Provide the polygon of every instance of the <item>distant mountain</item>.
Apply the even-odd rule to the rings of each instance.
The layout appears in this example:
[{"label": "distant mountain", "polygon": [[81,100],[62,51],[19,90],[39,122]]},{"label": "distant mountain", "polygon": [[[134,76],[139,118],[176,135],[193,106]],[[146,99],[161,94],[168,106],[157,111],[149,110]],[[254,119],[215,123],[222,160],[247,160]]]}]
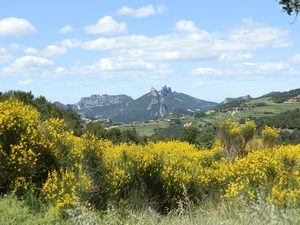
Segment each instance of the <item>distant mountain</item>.
[{"label": "distant mountain", "polygon": [[172,92],[170,87],[165,86],[159,91],[155,90],[157,89],[152,88],[150,92],[135,100],[128,104],[128,107],[117,115],[113,117],[113,121],[128,122],[139,121],[143,121],[160,118],[172,114],[195,112],[201,110],[206,110],[212,108],[218,103],[201,100],[182,93]]},{"label": "distant mountain", "polygon": [[300,88],[292,90],[283,92],[276,92],[268,96],[276,103],[281,103],[290,101],[294,102],[293,101],[299,102],[298,101],[300,97]]},{"label": "distant mountain", "polygon": [[124,95],[109,95],[103,94],[105,95],[92,95],[89,97],[83,97],[79,102],[75,104],[68,105],[65,107],[69,108],[86,117],[94,118],[99,119],[106,119],[111,118],[116,115],[120,113],[120,111],[124,110],[132,101],[134,101],[131,97]]},{"label": "distant mountain", "polygon": [[249,100],[253,98],[249,95],[245,95],[247,96],[243,96],[235,98],[225,98],[225,100],[219,104],[225,104],[236,101],[245,100]]},{"label": "distant mountain", "polygon": [[159,91],[153,88],[152,88],[150,92],[135,100],[128,96],[124,95],[94,95],[82,98],[78,103],[74,104],[66,105],[56,102],[55,104],[61,108],[67,108],[75,111],[85,117],[100,119],[111,119],[117,122],[125,122],[144,121],[158,118],[173,114],[183,114],[191,112],[195,112],[201,110],[206,110],[215,107],[218,103],[201,100],[182,93],[173,92],[170,87],[165,86]]}]

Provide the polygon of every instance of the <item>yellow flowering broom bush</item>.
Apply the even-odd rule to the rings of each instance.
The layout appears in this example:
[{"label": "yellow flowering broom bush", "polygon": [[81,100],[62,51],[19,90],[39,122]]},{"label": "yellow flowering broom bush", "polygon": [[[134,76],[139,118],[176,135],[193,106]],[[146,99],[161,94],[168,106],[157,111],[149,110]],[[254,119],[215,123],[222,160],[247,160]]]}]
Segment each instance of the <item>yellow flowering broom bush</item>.
[{"label": "yellow flowering broom bush", "polygon": [[[90,136],[75,137],[67,127],[63,120],[55,118],[51,118],[45,121],[40,120],[40,115],[36,109],[17,101],[4,101],[0,103],[0,193],[5,193],[16,188],[21,195],[27,188],[34,188],[49,200],[53,201],[59,209],[74,204],[75,198],[84,200],[88,199],[88,192],[94,188],[98,188],[100,183],[98,174],[99,170],[97,172],[91,170],[96,164],[101,165],[104,143],[110,143],[103,141],[99,141]],[[93,156],[93,163],[91,166],[91,156]],[[93,183],[90,179],[93,178]]]},{"label": "yellow flowering broom bush", "polygon": [[300,206],[300,145],[294,146],[281,146],[276,148],[257,151],[253,151],[246,156],[229,162],[225,165],[221,166],[218,174],[218,178],[221,184],[223,183],[224,198],[234,199],[241,198],[248,200],[255,200],[259,198],[263,198],[275,204],[285,206]]},{"label": "yellow flowering broom bush", "polygon": [[278,129],[271,127],[267,126],[266,125],[262,131],[262,135],[264,144],[268,147],[272,147],[278,142],[279,134],[280,133]]},{"label": "yellow flowering broom bush", "polygon": [[12,189],[27,187],[28,183],[32,182],[40,184],[47,173],[47,168],[49,164],[42,160],[47,154],[45,151],[47,144],[40,138],[38,130],[39,124],[39,113],[33,107],[25,105],[17,101],[5,101],[0,103],[0,192],[5,192]]},{"label": "yellow flowering broom bush", "polygon": [[282,146],[274,150],[274,157],[277,163],[276,166],[276,175],[270,196],[268,197],[269,201],[275,204],[285,206],[300,206],[300,145],[290,146]]},{"label": "yellow flowering broom bush", "polygon": [[190,199],[204,199],[207,195],[212,197],[237,200],[242,199],[249,201],[254,201],[261,198],[278,205],[287,206],[299,206],[300,196],[300,145],[292,146],[280,146],[276,148],[266,148],[262,150],[255,150],[246,155],[235,158],[227,158],[222,156],[222,151],[219,144],[210,150],[198,150],[192,145],[186,143],[175,141],[166,142],[149,143],[145,146],[127,144],[123,144],[118,146],[112,146],[104,150],[104,163],[107,170],[106,178],[110,188],[111,193],[115,196],[126,198],[126,193],[129,193],[130,189],[142,184],[146,187],[146,191],[151,197],[155,196],[164,204],[171,206],[186,193]]},{"label": "yellow flowering broom bush", "polygon": [[[103,197],[98,195],[106,192],[102,186],[104,182],[102,167],[103,169],[102,162],[103,149],[105,146],[110,144],[110,142],[98,140],[93,135],[85,135],[81,137],[76,137],[69,132],[63,129],[58,130],[56,129],[49,133],[50,137],[55,139],[54,145],[52,146],[53,150],[61,162],[59,168],[49,173],[48,177],[42,189],[42,193],[45,199],[53,202],[58,209],[64,209],[62,208],[73,206],[77,203],[92,203],[99,208],[104,201],[98,200]],[[53,120],[51,123],[55,122],[64,127],[63,121]]]},{"label": "yellow flowering broom bush", "polygon": [[175,204],[186,192],[191,198],[200,199],[205,193],[209,191],[212,180],[209,171],[209,167],[215,160],[219,160],[221,157],[220,149],[206,150],[199,151],[196,147],[187,143],[176,141],[170,141],[168,142],[149,143],[145,146],[127,144],[123,144],[106,149],[104,156],[104,163],[108,172],[106,177],[115,196],[124,197],[132,189],[142,185],[146,186],[146,191],[150,198],[154,198],[169,206]]},{"label": "yellow flowering broom bush", "polygon": [[42,192],[46,200],[54,203],[57,209],[62,209],[66,207],[74,206],[76,203],[81,201],[85,192],[91,188],[91,182],[87,176],[83,171],[81,166],[75,165],[72,170],[62,170],[50,172],[47,179],[42,188]]}]

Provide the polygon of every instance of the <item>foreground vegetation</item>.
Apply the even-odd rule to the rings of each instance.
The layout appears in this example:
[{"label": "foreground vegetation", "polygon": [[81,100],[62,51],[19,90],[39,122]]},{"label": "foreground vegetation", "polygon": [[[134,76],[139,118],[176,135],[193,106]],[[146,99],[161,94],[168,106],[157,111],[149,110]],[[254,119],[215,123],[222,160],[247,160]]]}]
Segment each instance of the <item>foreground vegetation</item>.
[{"label": "foreground vegetation", "polygon": [[[114,144],[110,141],[98,137],[87,131],[78,136],[61,118],[44,118],[36,107],[13,100],[0,101],[0,193],[2,197],[0,201],[1,224],[17,224],[21,221],[30,222],[34,217],[37,224],[57,223],[94,224],[100,223],[117,224],[169,224],[173,223],[199,224],[224,223],[233,224],[237,222],[247,224],[257,215],[257,223],[262,224],[274,223],[287,224],[299,221],[300,193],[300,145],[278,145],[279,130],[266,125],[260,132],[253,121],[245,120],[242,124],[228,119],[222,122],[211,148],[199,148],[186,142],[176,141],[155,142]],[[216,218],[209,216],[214,214]],[[239,218],[243,214],[243,219]]]},{"label": "foreground vegetation", "polygon": [[37,210],[32,210],[32,204],[27,202],[18,200],[10,195],[0,199],[0,224],[7,225],[29,225],[33,224],[42,225],[58,224],[65,225],[77,224],[80,225],[92,224],[96,225],[101,224],[120,225],[124,224],[141,225],[196,225],[209,225],[214,224],[235,225],[233,224],[246,225],[254,224],[267,225],[271,224],[278,225],[300,224],[300,213],[299,209],[295,209],[279,208],[262,202],[250,205],[246,204],[226,203],[220,203],[218,204],[210,202],[197,207],[179,208],[170,212],[166,215],[159,214],[150,208],[133,209],[127,205],[118,208],[110,207],[106,210],[101,212],[79,206],[77,206],[69,210],[63,215],[58,213],[55,208],[50,206]]}]

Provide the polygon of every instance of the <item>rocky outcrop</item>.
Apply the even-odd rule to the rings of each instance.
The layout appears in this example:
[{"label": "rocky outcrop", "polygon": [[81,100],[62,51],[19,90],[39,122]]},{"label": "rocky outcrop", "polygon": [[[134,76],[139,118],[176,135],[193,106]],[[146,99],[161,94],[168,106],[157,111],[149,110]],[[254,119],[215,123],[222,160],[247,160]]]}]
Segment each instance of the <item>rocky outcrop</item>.
[{"label": "rocky outcrop", "polygon": [[224,104],[229,103],[235,101],[245,100],[249,100],[253,98],[249,95],[245,95],[247,96],[243,96],[235,98],[225,98],[225,100],[219,104]]}]

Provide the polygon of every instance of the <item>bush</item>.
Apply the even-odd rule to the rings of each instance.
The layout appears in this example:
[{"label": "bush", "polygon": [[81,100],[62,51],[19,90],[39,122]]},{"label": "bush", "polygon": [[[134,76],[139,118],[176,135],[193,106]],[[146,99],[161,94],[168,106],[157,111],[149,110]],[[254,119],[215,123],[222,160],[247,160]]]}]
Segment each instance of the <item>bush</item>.
[{"label": "bush", "polygon": [[242,198],[251,201],[261,198],[269,201],[274,204],[283,206],[298,207],[300,206],[300,181],[299,177],[300,165],[300,145],[294,146],[284,146],[271,149],[267,149],[259,151],[254,151],[245,157],[237,159],[237,160],[230,163],[226,163],[219,167],[219,181],[225,185],[225,193],[223,197],[233,199]]},{"label": "bush", "polygon": [[263,141],[265,145],[269,147],[273,147],[278,141],[279,137],[279,131],[278,129],[267,126],[265,126],[265,127],[262,131]]},{"label": "bush", "polygon": [[16,101],[11,102],[5,101],[0,103],[0,179],[0,192],[4,193],[15,188],[26,189],[27,185],[32,182],[39,186],[46,178],[48,170],[50,170],[52,166],[52,156],[48,149],[49,144],[46,140],[42,139],[39,130],[39,121],[40,115],[33,107],[25,105]]},{"label": "bush", "polygon": [[120,198],[126,198],[131,189],[145,187],[148,199],[155,199],[159,202],[161,206],[168,207],[174,207],[179,199],[183,197],[184,192],[187,191],[188,196],[194,199],[201,199],[210,189],[210,179],[205,172],[214,161],[219,159],[221,154],[219,149],[198,151],[194,146],[183,142],[173,141],[166,142],[150,143],[145,146],[132,145],[124,144],[107,149],[104,155],[104,162],[108,171],[107,178],[114,196]]}]

